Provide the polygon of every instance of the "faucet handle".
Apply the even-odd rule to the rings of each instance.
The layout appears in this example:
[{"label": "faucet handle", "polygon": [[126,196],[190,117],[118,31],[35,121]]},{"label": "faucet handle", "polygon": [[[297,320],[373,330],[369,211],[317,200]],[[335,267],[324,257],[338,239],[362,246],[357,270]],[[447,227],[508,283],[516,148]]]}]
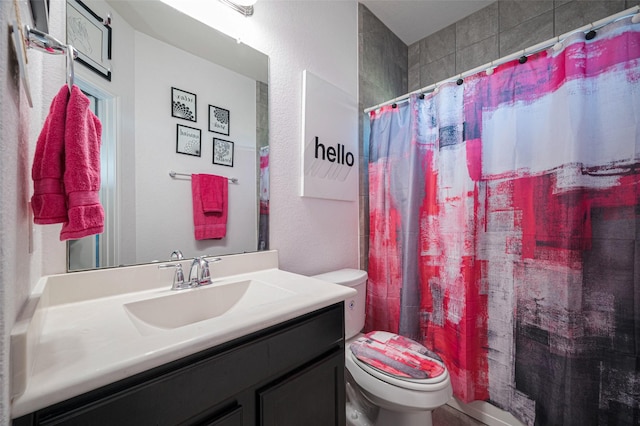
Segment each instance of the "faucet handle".
[{"label": "faucet handle", "polygon": [[206,285],[211,284],[211,277],[209,265],[211,263],[221,261],[221,258],[217,257],[210,260],[205,259],[210,256],[203,255],[199,258],[200,268],[200,272],[199,285]]},{"label": "faucet handle", "polygon": [[174,280],[173,287],[184,285],[184,281],[185,282],[183,269],[181,263],[177,263],[175,267],[176,270],[174,276]]},{"label": "faucet handle", "polygon": [[174,277],[171,290],[177,290],[190,288],[194,286],[190,283],[185,283],[183,268],[181,262],[176,264],[164,264],[158,265],[158,269],[175,268]]},{"label": "faucet handle", "polygon": [[180,251],[182,250],[174,250],[171,254],[170,259],[173,260],[182,260],[184,257],[182,252]]},{"label": "faucet handle", "polygon": [[209,262],[203,257],[201,258],[200,259],[200,268],[201,268],[199,280],[199,284],[202,285],[207,285],[211,283],[211,279],[209,266]]}]

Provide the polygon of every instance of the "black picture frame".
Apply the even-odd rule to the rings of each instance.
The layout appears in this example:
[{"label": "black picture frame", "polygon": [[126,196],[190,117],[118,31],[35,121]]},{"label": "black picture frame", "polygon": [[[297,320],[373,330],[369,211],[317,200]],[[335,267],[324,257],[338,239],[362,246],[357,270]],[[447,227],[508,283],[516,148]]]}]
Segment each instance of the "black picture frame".
[{"label": "black picture frame", "polygon": [[233,167],[234,153],[234,142],[216,138],[213,138],[213,164],[226,166]]},{"label": "black picture frame", "polygon": [[110,66],[111,52],[112,29],[105,21],[80,0],[66,0],[66,13],[67,19],[66,28],[66,42],[74,47],[78,52],[77,61],[106,79],[110,81],[112,75]]},{"label": "black picture frame", "polygon": [[171,116],[193,122],[197,122],[197,95],[195,94],[178,88],[172,87],[171,90],[172,112]]},{"label": "black picture frame", "polygon": [[230,135],[230,111],[226,109],[212,105],[209,105],[209,131],[217,133],[228,136]]},{"label": "black picture frame", "polygon": [[191,127],[180,124],[177,124],[176,131],[176,153],[200,157],[201,155],[201,130],[196,128]]}]

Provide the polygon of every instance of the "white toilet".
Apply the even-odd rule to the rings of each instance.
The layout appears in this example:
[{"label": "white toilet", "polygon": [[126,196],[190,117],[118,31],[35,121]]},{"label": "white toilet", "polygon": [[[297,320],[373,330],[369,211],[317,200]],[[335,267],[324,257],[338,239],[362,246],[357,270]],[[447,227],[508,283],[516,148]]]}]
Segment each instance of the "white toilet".
[{"label": "white toilet", "polygon": [[[354,269],[343,269],[314,276],[314,278],[354,288],[359,293],[353,298],[345,301],[345,366],[355,381],[356,388],[370,403],[378,407],[377,419],[368,419],[360,409],[355,410],[349,406],[347,410],[347,424],[352,425],[399,426],[432,426],[431,411],[447,402],[452,396],[452,388],[448,371],[440,359],[421,345],[413,341],[391,333],[381,332],[374,332],[364,335],[359,332],[364,328],[367,272]],[[405,355],[414,368],[410,375],[391,367],[405,367],[404,362],[396,363]],[[414,362],[417,356],[422,361],[417,369]],[[395,344],[398,340],[403,344],[399,351]],[[360,348],[374,348],[365,354]],[[354,384],[347,383],[347,390],[349,395],[349,387]],[[382,356],[382,360],[375,358],[378,354]],[[385,357],[390,353],[394,357]],[[371,358],[371,353],[377,354]],[[384,359],[390,360],[387,364]],[[416,376],[423,378],[412,378]],[[403,345],[408,342],[408,346]]]}]

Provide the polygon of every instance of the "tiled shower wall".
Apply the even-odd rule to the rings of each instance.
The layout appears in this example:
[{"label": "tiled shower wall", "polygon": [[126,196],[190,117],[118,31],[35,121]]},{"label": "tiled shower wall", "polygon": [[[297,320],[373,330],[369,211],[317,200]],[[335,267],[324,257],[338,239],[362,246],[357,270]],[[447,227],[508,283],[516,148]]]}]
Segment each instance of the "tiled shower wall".
[{"label": "tiled shower wall", "polygon": [[[268,250],[268,219],[260,215],[260,203],[259,199],[261,194],[261,190],[260,186],[261,182],[261,163],[260,159],[261,152],[261,148],[269,145],[269,140],[268,123],[269,119],[268,96],[268,84],[260,81],[256,81],[256,171],[256,192],[258,200],[256,205],[257,213],[257,229],[264,232],[264,240],[267,243],[263,246],[258,242],[257,250]],[[262,220],[266,221],[266,225],[261,228],[260,221]]]},{"label": "tiled shower wall", "polygon": [[[359,112],[365,109],[401,95],[408,92],[408,67],[407,46],[364,6],[360,3],[358,8],[359,36]],[[368,119],[361,113],[359,123],[360,157],[360,194],[359,199],[360,223],[360,268],[367,270],[369,227],[368,163],[369,159],[368,150],[368,143],[363,144],[363,126],[368,126]]]},{"label": "tiled shower wall", "polygon": [[[402,42],[363,5],[359,4],[359,95],[360,111],[401,95],[443,80],[585,25],[639,4],[639,0],[551,0],[545,1],[499,0],[455,23],[409,46]],[[367,270],[369,228],[368,166],[368,141],[363,142],[363,128],[361,124],[360,137],[361,144],[360,201],[360,268]],[[360,122],[366,126],[367,121],[363,114]],[[407,75],[398,74],[403,69],[407,70]]]},{"label": "tiled shower wall", "polygon": [[408,47],[409,91],[413,91],[456,75],[565,33],[636,5],[638,1],[621,0],[601,1],[580,0],[568,1],[525,1],[499,0],[475,13],[413,44]]}]

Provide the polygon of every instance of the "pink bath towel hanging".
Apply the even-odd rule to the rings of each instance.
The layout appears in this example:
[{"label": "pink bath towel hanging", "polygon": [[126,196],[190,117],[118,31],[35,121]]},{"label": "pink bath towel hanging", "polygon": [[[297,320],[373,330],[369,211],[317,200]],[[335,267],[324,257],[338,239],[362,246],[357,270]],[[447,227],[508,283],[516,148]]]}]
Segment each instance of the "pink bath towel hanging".
[{"label": "pink bath towel hanging", "polygon": [[192,174],[192,195],[194,227],[195,240],[214,239],[220,239],[226,237],[226,228],[228,209],[228,179],[220,176],[201,174]]},{"label": "pink bath towel hanging", "polygon": [[34,216],[34,224],[49,224],[62,223],[67,220],[67,207],[63,180],[65,164],[64,164],[65,148],[64,144],[67,106],[69,99],[69,90],[65,84],[59,91],[52,101],[49,112],[37,141],[32,169],[32,176],[34,187],[34,192],[31,200],[31,204]]},{"label": "pink bath towel hanging", "polygon": [[65,164],[64,183],[67,199],[68,221],[63,225],[60,236],[60,240],[76,239],[91,235],[102,233],[104,229],[104,211],[99,199],[100,181],[100,156],[101,134],[102,127],[100,121],[90,109],[90,101],[77,86],[73,86],[67,109],[65,136]]}]

